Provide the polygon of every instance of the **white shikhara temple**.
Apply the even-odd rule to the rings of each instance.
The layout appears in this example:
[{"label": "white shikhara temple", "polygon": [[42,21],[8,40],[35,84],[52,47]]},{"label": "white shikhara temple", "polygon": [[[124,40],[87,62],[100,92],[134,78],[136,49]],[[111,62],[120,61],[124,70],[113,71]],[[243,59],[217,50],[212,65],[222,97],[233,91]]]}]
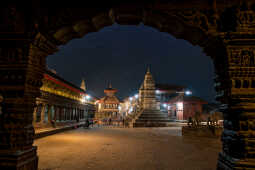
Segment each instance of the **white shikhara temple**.
[{"label": "white shikhara temple", "polygon": [[162,127],[167,126],[170,121],[170,120],[167,115],[167,114],[160,112],[159,104],[158,106],[157,104],[156,97],[156,93],[155,82],[153,78],[149,68],[148,68],[143,82],[139,90],[139,104],[141,108],[140,112],[133,122],[133,127]]},{"label": "white shikhara temple", "polygon": [[139,90],[139,102],[142,108],[148,110],[159,110],[159,106],[157,106],[156,97],[155,91],[156,92],[155,82],[153,78],[151,72],[150,74],[150,69],[148,68],[146,73],[145,76],[144,80]]}]

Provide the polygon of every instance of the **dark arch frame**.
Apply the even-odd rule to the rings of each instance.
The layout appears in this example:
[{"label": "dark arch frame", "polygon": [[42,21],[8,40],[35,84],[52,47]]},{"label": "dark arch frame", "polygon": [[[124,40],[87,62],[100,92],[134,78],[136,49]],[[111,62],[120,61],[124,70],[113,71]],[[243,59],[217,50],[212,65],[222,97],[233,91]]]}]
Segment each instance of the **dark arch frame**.
[{"label": "dark arch frame", "polygon": [[42,6],[49,6],[48,2],[37,0],[25,9],[19,8],[17,4],[2,8],[0,12],[1,22],[0,35],[0,90],[4,96],[3,113],[0,117],[0,169],[34,170],[38,168],[38,159],[33,142],[34,130],[32,124],[32,115],[35,102],[35,97],[39,95],[39,89],[41,85],[46,62],[46,57],[58,50],[57,46],[62,45],[75,38],[79,38],[90,32],[96,31],[115,22],[122,24],[138,24],[142,22],[146,25],[156,28],[160,31],[169,33],[177,38],[185,39],[192,44],[201,46],[206,54],[212,57],[216,69],[215,86],[217,93],[216,99],[222,102],[222,110],[224,114],[224,131],[222,136],[223,148],[219,156],[217,169],[255,169],[255,162],[255,105],[255,93],[253,88],[234,87],[234,80],[241,80],[254,81],[255,73],[255,66],[254,59],[255,45],[254,27],[255,21],[254,0],[181,0],[135,1],[131,0],[119,1],[112,0],[104,4],[95,2],[94,4],[85,6],[80,4],[80,8],[43,8]]}]

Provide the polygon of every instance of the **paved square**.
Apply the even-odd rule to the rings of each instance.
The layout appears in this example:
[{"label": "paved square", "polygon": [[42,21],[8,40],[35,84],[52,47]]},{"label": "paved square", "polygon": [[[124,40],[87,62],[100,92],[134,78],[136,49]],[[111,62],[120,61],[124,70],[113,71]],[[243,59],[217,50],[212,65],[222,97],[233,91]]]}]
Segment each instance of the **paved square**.
[{"label": "paved square", "polygon": [[197,138],[194,137],[190,138],[181,136],[181,131],[179,127],[174,128],[99,128],[85,129],[81,128],[36,140],[34,144],[38,146],[39,164],[39,170],[123,170],[215,170],[216,168],[218,152],[221,150],[221,144],[219,139]]}]

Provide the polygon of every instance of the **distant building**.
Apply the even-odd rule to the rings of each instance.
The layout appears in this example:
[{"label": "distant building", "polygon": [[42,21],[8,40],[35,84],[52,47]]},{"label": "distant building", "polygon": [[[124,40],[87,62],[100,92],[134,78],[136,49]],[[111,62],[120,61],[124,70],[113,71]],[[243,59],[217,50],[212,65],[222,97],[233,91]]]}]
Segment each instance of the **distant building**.
[{"label": "distant building", "polygon": [[139,90],[138,101],[139,106],[138,108],[140,113],[137,116],[133,117],[132,124],[133,127],[166,127],[171,120],[168,117],[166,113],[161,112],[160,109],[159,105],[156,100],[156,91],[155,82],[153,78],[149,68],[148,68],[143,82]]},{"label": "distant building", "polygon": [[160,109],[157,106],[155,91],[156,90],[155,83],[155,82],[150,72],[149,67],[146,73],[144,80],[139,90],[139,102],[142,109],[148,109],[153,110]]},{"label": "distant building", "polygon": [[168,109],[169,117],[179,120],[188,120],[189,117],[191,117],[195,116],[196,112],[201,113],[203,113],[203,106],[207,104],[208,104],[208,102],[198,97],[192,96],[181,95],[176,97],[175,97],[168,102],[169,110]]},{"label": "distant building", "polygon": [[85,80],[83,78],[81,84],[80,88],[84,90],[85,91],[86,91]]},{"label": "distant building", "polygon": [[177,92],[181,92],[185,91],[186,87],[184,86],[168,84],[156,84],[156,98],[158,103],[160,103],[157,105],[160,105],[160,110],[163,111],[167,111],[167,107],[164,106],[164,104],[169,102],[169,100],[173,99],[173,98],[178,96],[181,94]]},{"label": "distant building", "polygon": [[45,71],[43,81],[42,79],[43,84],[40,89],[40,93],[41,93],[40,97],[36,98],[36,106],[34,109],[34,116],[33,123],[36,128],[47,126],[52,126],[54,121],[58,126],[58,124],[69,123],[81,122],[85,120],[88,116],[88,112],[92,112],[95,111],[95,105],[92,97],[86,101],[86,96],[88,95],[84,89],[82,89],[58,76],[55,71],[49,70]]},{"label": "distant building", "polygon": [[97,102],[97,109],[95,117],[96,119],[100,119],[109,118],[116,119],[120,117],[119,112],[119,107],[120,103],[119,99],[115,96],[115,93],[117,93],[117,89],[112,88],[111,84],[110,83],[109,87],[104,90],[105,96],[99,100]]}]

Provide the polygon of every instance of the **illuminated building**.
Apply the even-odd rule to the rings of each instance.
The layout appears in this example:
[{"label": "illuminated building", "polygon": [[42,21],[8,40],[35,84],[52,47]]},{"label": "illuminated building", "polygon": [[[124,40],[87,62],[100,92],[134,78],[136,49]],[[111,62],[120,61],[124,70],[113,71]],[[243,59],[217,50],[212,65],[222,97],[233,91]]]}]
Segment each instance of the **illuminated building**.
[{"label": "illuminated building", "polygon": [[97,102],[97,111],[95,117],[97,119],[112,118],[114,119],[119,117],[121,115],[117,114],[119,113],[119,107],[120,103],[119,99],[115,96],[115,94],[117,91],[117,89],[112,88],[111,84],[110,83],[109,87],[104,90],[104,92],[106,95]]},{"label": "illuminated building", "polygon": [[40,89],[40,93],[41,93],[40,97],[36,98],[36,105],[34,109],[34,114],[33,124],[35,128],[38,128],[52,126],[55,121],[56,125],[66,123],[72,123],[84,121],[87,117],[89,112],[95,112],[95,106],[92,98],[90,101],[85,99],[87,95],[86,91],[65,80],[59,76],[55,72],[47,70],[44,74],[43,83],[42,87]]}]

